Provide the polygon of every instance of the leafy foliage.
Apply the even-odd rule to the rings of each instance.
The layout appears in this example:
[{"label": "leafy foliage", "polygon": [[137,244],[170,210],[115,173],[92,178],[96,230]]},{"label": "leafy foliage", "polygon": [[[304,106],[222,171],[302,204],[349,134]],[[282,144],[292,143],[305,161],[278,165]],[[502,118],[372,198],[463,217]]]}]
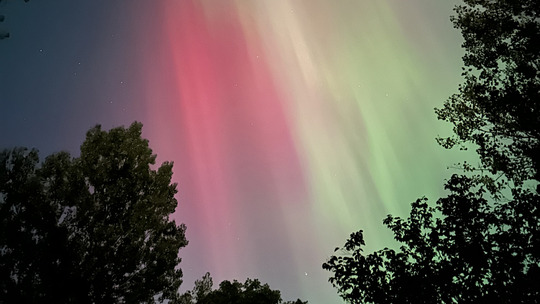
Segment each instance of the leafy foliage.
[{"label": "leafy foliage", "polygon": [[150,167],[156,162],[147,140],[141,138],[141,123],[134,123],[128,128],[115,128],[106,133],[98,126],[89,131],[78,158],[73,158],[64,152],[50,155],[39,168],[38,152],[34,150],[16,149],[0,153],[0,271],[1,275],[0,296],[10,302],[44,302],[105,303],[122,302],[153,303],[156,297],[162,300],[178,300],[182,274],[179,268],[178,250],[187,244],[184,225],[178,225],[168,217],[176,208],[176,184],[171,184],[172,163],[164,163],[156,171]]},{"label": "leafy foliage", "polygon": [[540,196],[529,192],[515,191],[515,198],[512,202],[491,204],[484,198],[485,190],[477,186],[469,177],[454,175],[445,186],[452,194],[438,200],[435,207],[430,207],[426,199],[420,199],[413,203],[411,213],[406,220],[389,215],[384,221],[385,225],[394,232],[395,239],[403,245],[397,250],[386,248],[364,256],[363,251],[364,242],[362,231],[353,232],[343,248],[337,248],[340,252],[337,256],[333,256],[323,265],[324,269],[334,272],[330,282],[336,287],[343,298],[351,303],[533,303],[540,298],[540,287],[536,284],[540,279]]},{"label": "leafy foliage", "polygon": [[188,291],[181,296],[181,304],[194,304],[198,303],[203,300],[206,296],[212,292],[213,282],[212,278],[208,272],[199,280],[195,280],[195,285],[192,291]]},{"label": "leafy foliage", "polygon": [[262,304],[308,304],[299,299],[295,301],[282,302],[280,291],[271,289],[268,284],[263,284],[257,279],[252,280],[248,278],[243,284],[235,280],[231,282],[227,280],[221,282],[218,289],[212,290],[212,280],[210,273],[206,273],[201,280],[196,280],[194,289],[182,295],[181,304],[249,304],[253,303]]},{"label": "leafy foliage", "polygon": [[456,7],[457,16],[452,18],[455,27],[461,30],[465,41],[463,45],[465,50],[463,75],[466,81],[459,87],[459,92],[450,97],[441,109],[435,109],[438,117],[453,124],[455,136],[437,139],[444,147],[465,146],[468,142],[477,145],[477,152],[481,160],[481,168],[493,174],[503,174],[518,185],[529,178],[540,180],[540,110],[538,102],[540,95],[540,10],[540,3],[535,0],[496,0],[464,0],[465,4]]}]

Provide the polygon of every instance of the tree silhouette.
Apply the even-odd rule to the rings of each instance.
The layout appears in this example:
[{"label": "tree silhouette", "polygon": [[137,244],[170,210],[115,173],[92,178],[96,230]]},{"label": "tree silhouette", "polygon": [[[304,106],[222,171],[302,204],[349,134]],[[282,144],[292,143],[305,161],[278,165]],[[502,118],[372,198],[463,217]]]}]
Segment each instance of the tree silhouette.
[{"label": "tree silhouette", "polygon": [[540,288],[537,283],[540,279],[540,199],[538,195],[520,190],[514,190],[514,199],[510,202],[489,203],[485,196],[485,188],[478,186],[470,177],[453,175],[446,185],[449,195],[438,200],[435,207],[430,207],[425,198],[413,202],[410,216],[405,220],[389,215],[383,223],[391,229],[396,240],[403,245],[397,250],[387,248],[365,255],[363,251],[363,231],[354,232],[342,248],[337,248],[338,253],[323,264],[323,268],[334,273],[330,281],[336,287],[343,298],[351,303],[536,303],[540,297]]},{"label": "tree silhouette", "polygon": [[468,143],[476,144],[481,163],[480,168],[473,168],[465,163],[465,169],[483,169],[495,175],[502,174],[518,185],[529,179],[540,180],[540,107],[538,102],[540,95],[540,5],[536,0],[501,1],[479,0],[466,0],[464,5],[456,6],[457,16],[451,17],[455,27],[461,30],[465,41],[463,45],[465,50],[463,74],[465,81],[459,88],[459,92],[450,97],[441,109],[435,109],[438,117],[453,124],[455,136],[437,139],[445,147],[464,146]]},{"label": "tree silhouette", "polygon": [[401,245],[398,250],[386,248],[367,254],[363,252],[364,241],[362,230],[352,233],[344,246],[335,250],[336,254],[328,259],[323,268],[334,273],[330,281],[344,299],[351,303],[538,303],[540,298],[540,192],[539,182],[540,148],[540,119],[538,104],[540,89],[540,51],[538,41],[540,37],[540,3],[531,0],[511,1],[465,0],[464,4],[456,7],[457,16],[452,17],[455,26],[462,31],[465,41],[464,72],[465,82],[459,88],[459,93],[451,96],[441,109],[436,109],[438,118],[454,124],[454,136],[437,139],[444,148],[459,146],[464,150],[474,144],[481,161],[478,166],[462,163],[465,174],[452,176],[444,185],[449,194],[430,206],[424,197],[413,203],[409,217],[405,219],[389,215],[383,222],[393,233],[395,238]]},{"label": "tree silhouette", "polygon": [[151,169],[156,157],[148,146],[148,141],[141,138],[141,123],[134,123],[128,128],[115,128],[106,133],[98,126],[88,131],[86,139],[82,145],[80,157],[74,158],[64,152],[51,155],[40,165],[37,151],[18,148],[0,153],[0,302],[18,302],[111,303],[122,302],[153,303],[155,298],[177,301],[182,274],[179,265],[178,250],[187,244],[184,225],[177,225],[170,217],[178,204],[175,198],[176,184],[171,184],[172,163],[165,162],[157,170]]},{"label": "tree silhouette", "polygon": [[192,291],[189,291],[182,295],[181,300],[181,304],[250,304],[254,303],[261,304],[308,304],[299,299],[295,301],[282,302],[280,290],[271,290],[268,284],[263,284],[257,279],[252,280],[248,278],[243,284],[235,280],[231,282],[227,280],[221,282],[218,289],[212,290],[213,282],[210,273],[206,273],[201,280],[197,280]]},{"label": "tree silhouette", "polygon": [[181,296],[181,304],[194,304],[198,303],[203,300],[206,296],[212,292],[213,282],[212,278],[208,272],[199,280],[195,280],[195,285],[192,291],[188,291]]}]

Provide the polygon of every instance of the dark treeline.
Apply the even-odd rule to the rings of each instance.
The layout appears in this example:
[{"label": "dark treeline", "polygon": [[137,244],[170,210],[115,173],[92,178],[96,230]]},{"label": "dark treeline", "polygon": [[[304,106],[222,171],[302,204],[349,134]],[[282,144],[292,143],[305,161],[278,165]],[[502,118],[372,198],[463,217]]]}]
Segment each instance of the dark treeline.
[{"label": "dark treeline", "polygon": [[305,304],[309,303],[301,300],[282,302],[281,298],[280,291],[270,289],[269,284],[262,284],[256,278],[255,280],[247,279],[244,284],[235,280],[232,282],[226,280],[220,283],[218,289],[212,289],[213,283],[210,273],[206,273],[202,279],[196,281],[193,290],[185,293],[181,296],[181,304],[227,304],[231,303],[240,304],[249,304],[253,303],[264,304],[273,304],[277,303],[290,304]]}]

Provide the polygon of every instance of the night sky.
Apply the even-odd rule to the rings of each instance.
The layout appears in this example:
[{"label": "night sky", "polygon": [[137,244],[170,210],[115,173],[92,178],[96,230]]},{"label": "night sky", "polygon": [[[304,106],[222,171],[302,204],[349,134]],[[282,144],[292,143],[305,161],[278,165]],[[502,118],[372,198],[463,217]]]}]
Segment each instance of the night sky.
[{"label": "night sky", "polygon": [[173,218],[187,225],[188,246],[180,251],[185,280],[181,290],[191,289],[194,281],[210,271],[216,285],[223,280],[256,278],[281,291],[285,300],[300,298],[312,304],[341,303],[335,289],[326,281],[331,274],[320,267],[337,246],[341,246],[352,231],[364,229],[368,251],[392,245],[392,235],[381,223],[386,214],[407,216],[411,202],[424,195],[434,200],[442,194],[443,179],[449,176],[448,166],[463,157],[457,152],[438,147],[434,137],[450,134],[450,126],[437,120],[433,110],[455,92],[461,80],[461,36],[448,19],[457,0],[250,0],[128,0],[32,0],[27,3],[21,1],[1,1],[0,12],[6,17],[0,29],[10,31],[11,37],[0,41],[0,148],[23,146],[38,148],[42,157],[64,149],[76,156],[88,129],[99,123],[106,129],[139,121],[159,162],[174,160],[174,181],[178,183],[178,208]]}]

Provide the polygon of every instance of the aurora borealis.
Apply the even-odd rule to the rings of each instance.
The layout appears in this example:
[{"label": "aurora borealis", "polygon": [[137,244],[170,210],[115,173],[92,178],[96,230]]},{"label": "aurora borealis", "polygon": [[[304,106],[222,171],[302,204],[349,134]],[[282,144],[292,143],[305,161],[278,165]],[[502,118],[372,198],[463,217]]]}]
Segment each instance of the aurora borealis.
[{"label": "aurora borealis", "polygon": [[441,105],[460,83],[461,38],[448,19],[457,1],[399,0],[250,0],[76,1],[31,1],[27,3],[9,2],[0,5],[6,20],[0,25],[11,32],[11,38],[0,41],[0,110],[2,114],[0,148],[19,145],[39,148],[42,156],[62,149],[76,154],[87,129],[98,123],[108,128],[138,120],[144,124],[143,132],[160,161],[174,160],[174,178],[179,190],[176,221],[186,223],[189,245],[181,251],[185,291],[208,270],[217,284],[225,279],[257,278],[282,292],[283,299],[301,298],[312,303],[341,303],[320,265],[354,231],[364,229],[368,250],[391,245],[391,234],[381,225],[385,214],[406,215],[411,202],[419,197],[438,198],[448,166],[460,158],[459,154],[438,147],[434,139],[439,134],[447,134],[449,126],[436,120],[433,108]]}]

